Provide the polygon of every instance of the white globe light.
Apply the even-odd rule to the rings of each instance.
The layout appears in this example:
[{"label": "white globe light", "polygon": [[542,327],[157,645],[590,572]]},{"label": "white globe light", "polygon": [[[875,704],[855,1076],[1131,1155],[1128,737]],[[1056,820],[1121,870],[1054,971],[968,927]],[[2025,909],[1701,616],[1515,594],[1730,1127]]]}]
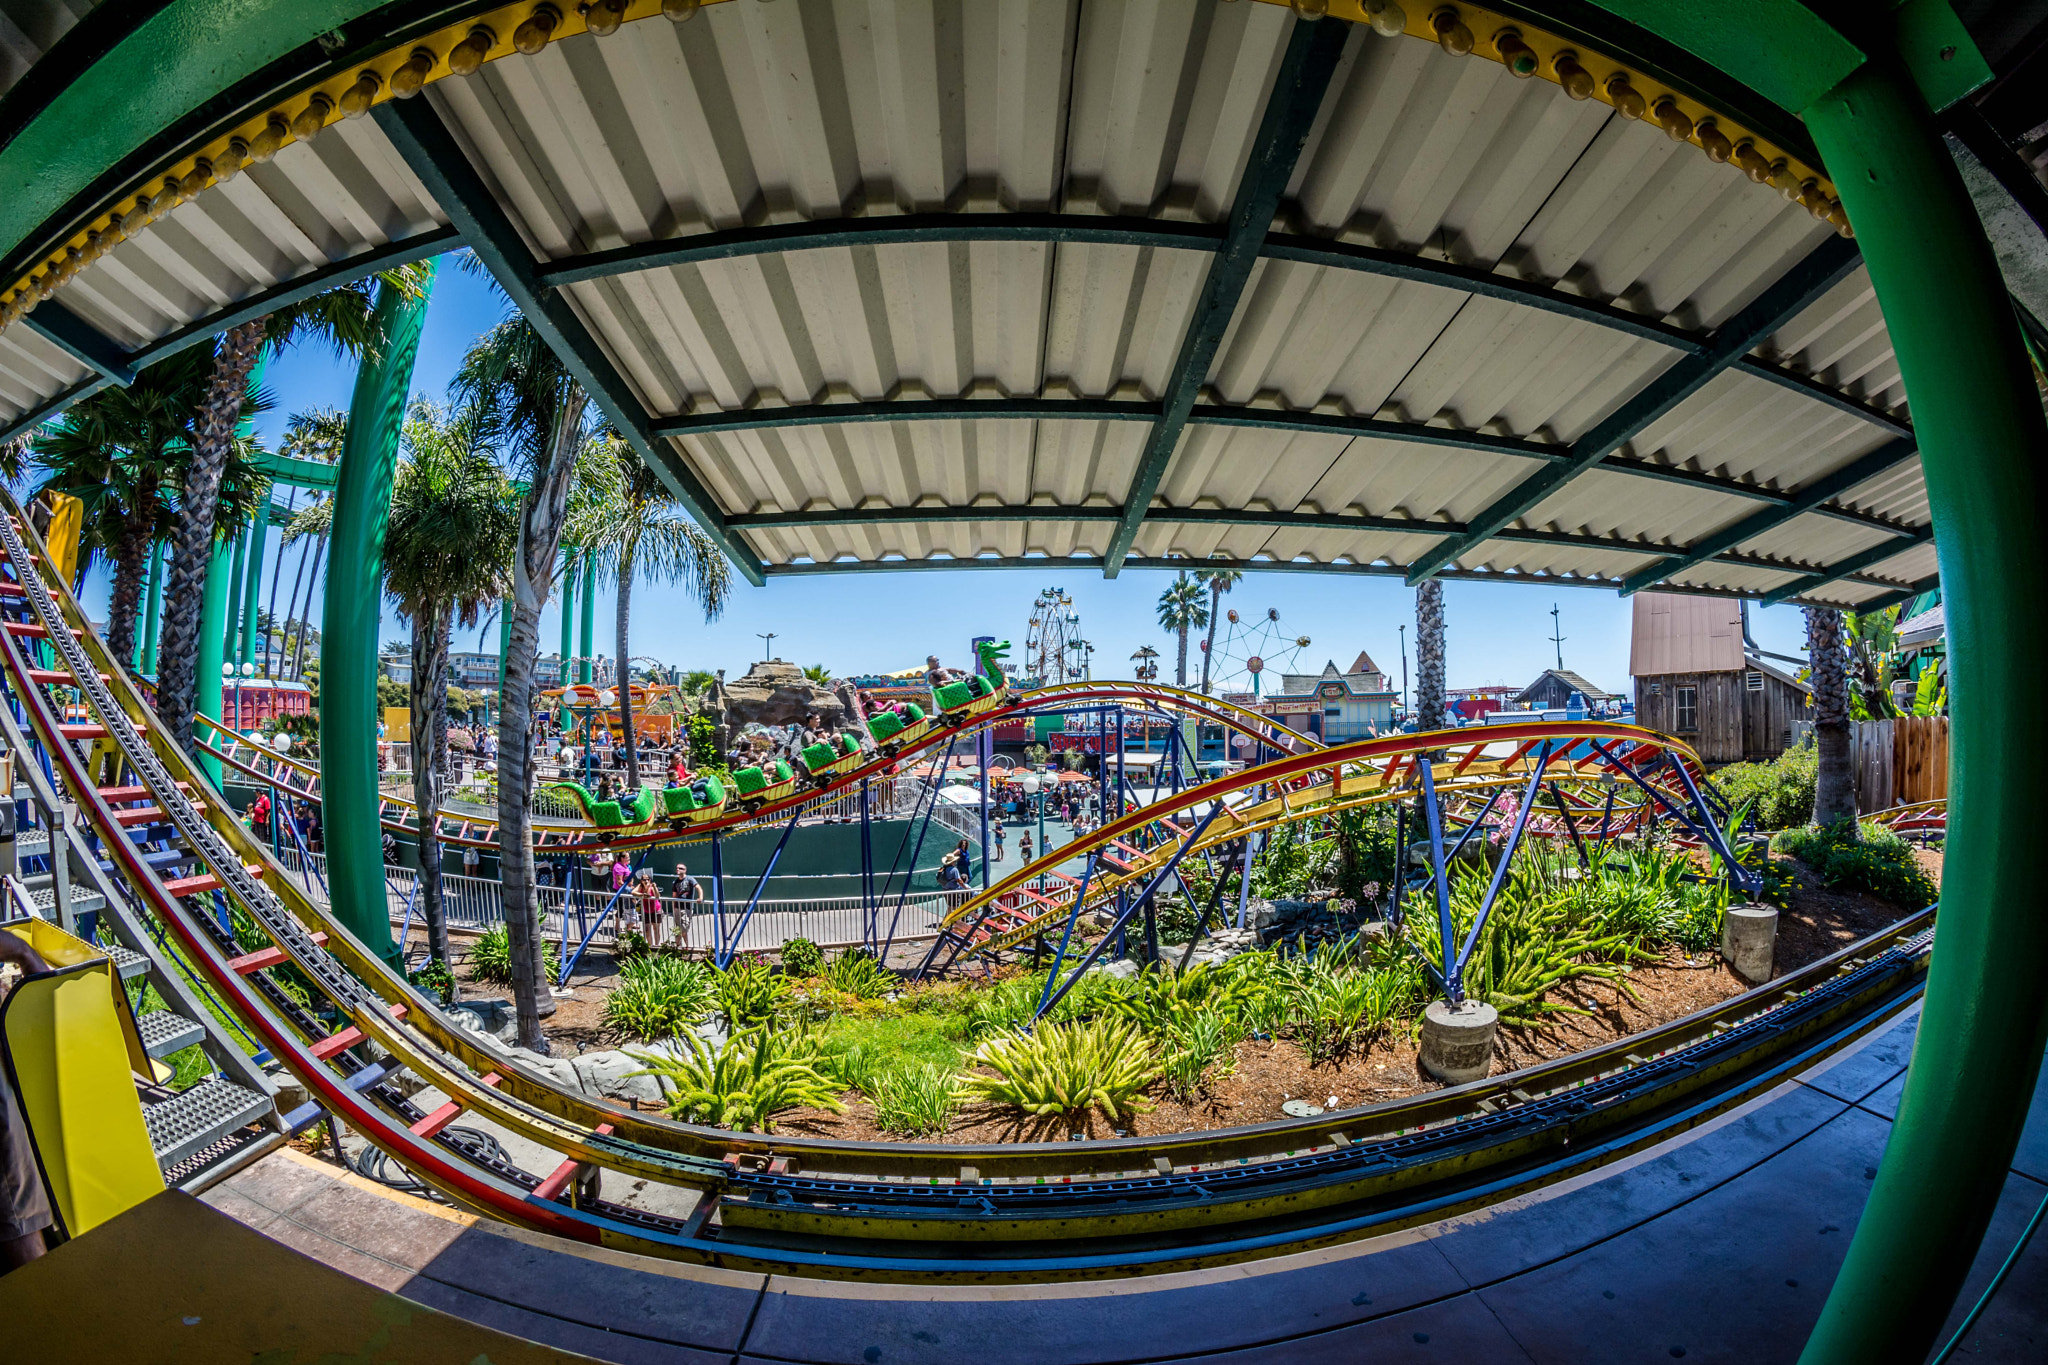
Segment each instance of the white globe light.
[{"label": "white globe light", "polygon": [[240,665],[240,672],[242,677],[247,678],[252,678],[256,676],[257,671],[253,662],[245,662]]},{"label": "white globe light", "polygon": [[1035,794],[1040,790],[1041,778],[1036,772],[1026,772],[1020,780],[1020,785],[1027,795]]},{"label": "white globe light", "polygon": [[616,702],[617,698],[616,693],[609,689],[600,692],[598,696],[598,705],[603,708],[611,708]]},{"label": "white globe light", "polygon": [[235,663],[230,660],[223,662],[221,671],[223,677],[231,679],[235,676],[237,671]]},{"label": "white globe light", "polygon": [[271,742],[275,751],[281,754],[289,753],[293,746],[293,740],[290,734],[281,731],[274,735]]}]

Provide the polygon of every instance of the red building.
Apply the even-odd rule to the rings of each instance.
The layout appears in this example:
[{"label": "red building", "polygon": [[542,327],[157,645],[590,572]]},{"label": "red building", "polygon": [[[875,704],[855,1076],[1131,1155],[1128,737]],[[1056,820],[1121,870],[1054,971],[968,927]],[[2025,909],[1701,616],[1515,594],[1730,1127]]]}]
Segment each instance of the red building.
[{"label": "red building", "polygon": [[260,727],[264,721],[281,716],[304,716],[311,711],[310,689],[303,683],[258,678],[239,682],[223,682],[219,717],[234,730],[246,730]]}]

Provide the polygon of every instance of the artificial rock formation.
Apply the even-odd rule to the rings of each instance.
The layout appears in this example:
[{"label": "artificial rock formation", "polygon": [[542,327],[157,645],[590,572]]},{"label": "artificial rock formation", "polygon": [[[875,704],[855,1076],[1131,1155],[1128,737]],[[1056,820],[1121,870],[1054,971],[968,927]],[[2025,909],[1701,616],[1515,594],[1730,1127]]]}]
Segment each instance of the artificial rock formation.
[{"label": "artificial rock formation", "polygon": [[723,681],[706,695],[703,709],[717,728],[717,741],[722,750],[751,723],[774,728],[803,723],[828,731],[837,731],[849,722],[846,704],[829,685],[812,682],[797,666],[780,660],[757,662],[744,677],[735,681]]}]

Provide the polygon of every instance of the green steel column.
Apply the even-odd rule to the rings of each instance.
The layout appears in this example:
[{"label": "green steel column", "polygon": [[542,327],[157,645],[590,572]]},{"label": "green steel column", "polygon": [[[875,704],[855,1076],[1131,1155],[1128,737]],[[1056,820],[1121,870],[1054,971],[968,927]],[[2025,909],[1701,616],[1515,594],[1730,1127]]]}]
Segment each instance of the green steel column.
[{"label": "green steel column", "polygon": [[234,537],[232,565],[228,588],[228,606],[224,622],[223,655],[225,660],[233,661],[240,657],[238,646],[241,608],[246,576],[245,570],[250,536],[250,529],[246,527]]},{"label": "green steel column", "polygon": [[268,526],[271,518],[272,506],[271,495],[266,492],[257,512],[250,534],[250,545],[241,611],[241,644],[238,658],[244,663],[253,663],[258,631],[258,613]]},{"label": "green steel column", "polygon": [[145,618],[142,636],[139,642],[139,671],[146,676],[155,677],[157,657],[157,639],[163,587],[164,552],[162,547],[152,544],[150,551],[149,566],[145,592]]},{"label": "green steel column", "polygon": [[1951,810],[1937,942],[1906,1088],[1871,1195],[1842,1270],[1801,1360],[1810,1364],[1924,1359],[1974,1259],[2013,1157],[2048,1038],[2048,899],[2037,862],[2039,775],[2048,765],[2048,716],[2034,701],[2047,657],[2037,634],[2048,613],[2048,569],[2040,534],[2048,519],[2048,428],[1993,253],[1926,103],[1905,76],[1876,58],[1803,113],[1862,245],[1911,404],[1936,536],[1951,657]]},{"label": "green steel column", "polygon": [[[222,671],[228,609],[232,585],[233,549],[217,541],[205,583],[196,665],[195,712],[222,721]],[[223,780],[218,760],[202,753],[197,756],[200,768],[218,790]]]},{"label": "green steel column", "polygon": [[578,667],[577,681],[588,683],[593,682],[595,651],[594,640],[595,558],[586,558],[584,566],[580,618],[581,662]]},{"label": "green steel column", "polygon": [[383,595],[382,559],[400,431],[431,284],[431,273],[418,294],[410,297],[381,285],[372,326],[372,346],[359,367],[337,483],[324,605],[320,715],[322,780],[330,898],[335,916],[368,948],[398,967],[401,958],[392,940],[384,878],[378,808],[376,705],[377,654]]},{"label": "green steel column", "polygon": [[569,661],[574,652],[574,637],[573,633],[575,590],[573,573],[564,573],[560,582],[562,598],[561,647],[561,671],[556,686],[565,686],[574,681],[570,669]]}]

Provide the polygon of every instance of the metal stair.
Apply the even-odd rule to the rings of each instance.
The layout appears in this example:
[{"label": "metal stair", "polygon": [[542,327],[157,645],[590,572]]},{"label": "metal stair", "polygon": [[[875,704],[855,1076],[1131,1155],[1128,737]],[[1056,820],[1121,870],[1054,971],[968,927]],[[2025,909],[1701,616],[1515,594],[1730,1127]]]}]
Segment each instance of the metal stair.
[{"label": "metal stair", "polygon": [[[17,756],[16,808],[37,822],[20,828],[14,845],[20,898],[33,913],[97,943],[108,955],[127,988],[146,1055],[160,1062],[194,1045],[202,1049],[214,1072],[179,1092],[154,1083],[171,1073],[163,1069],[140,1088],[145,1121],[155,1155],[170,1184],[196,1191],[281,1143],[286,1124],[277,1111],[275,1083],[209,1009],[113,873],[113,864],[92,834],[67,820],[64,796],[45,772],[36,740],[19,723],[11,696],[0,708],[0,743]],[[126,832],[144,859],[167,875],[197,859],[174,839],[168,825],[138,823]],[[161,1008],[141,1009],[144,985],[153,989]],[[51,856],[51,830],[62,831],[58,857]],[[24,870],[23,862],[40,862],[41,871]]]}]

